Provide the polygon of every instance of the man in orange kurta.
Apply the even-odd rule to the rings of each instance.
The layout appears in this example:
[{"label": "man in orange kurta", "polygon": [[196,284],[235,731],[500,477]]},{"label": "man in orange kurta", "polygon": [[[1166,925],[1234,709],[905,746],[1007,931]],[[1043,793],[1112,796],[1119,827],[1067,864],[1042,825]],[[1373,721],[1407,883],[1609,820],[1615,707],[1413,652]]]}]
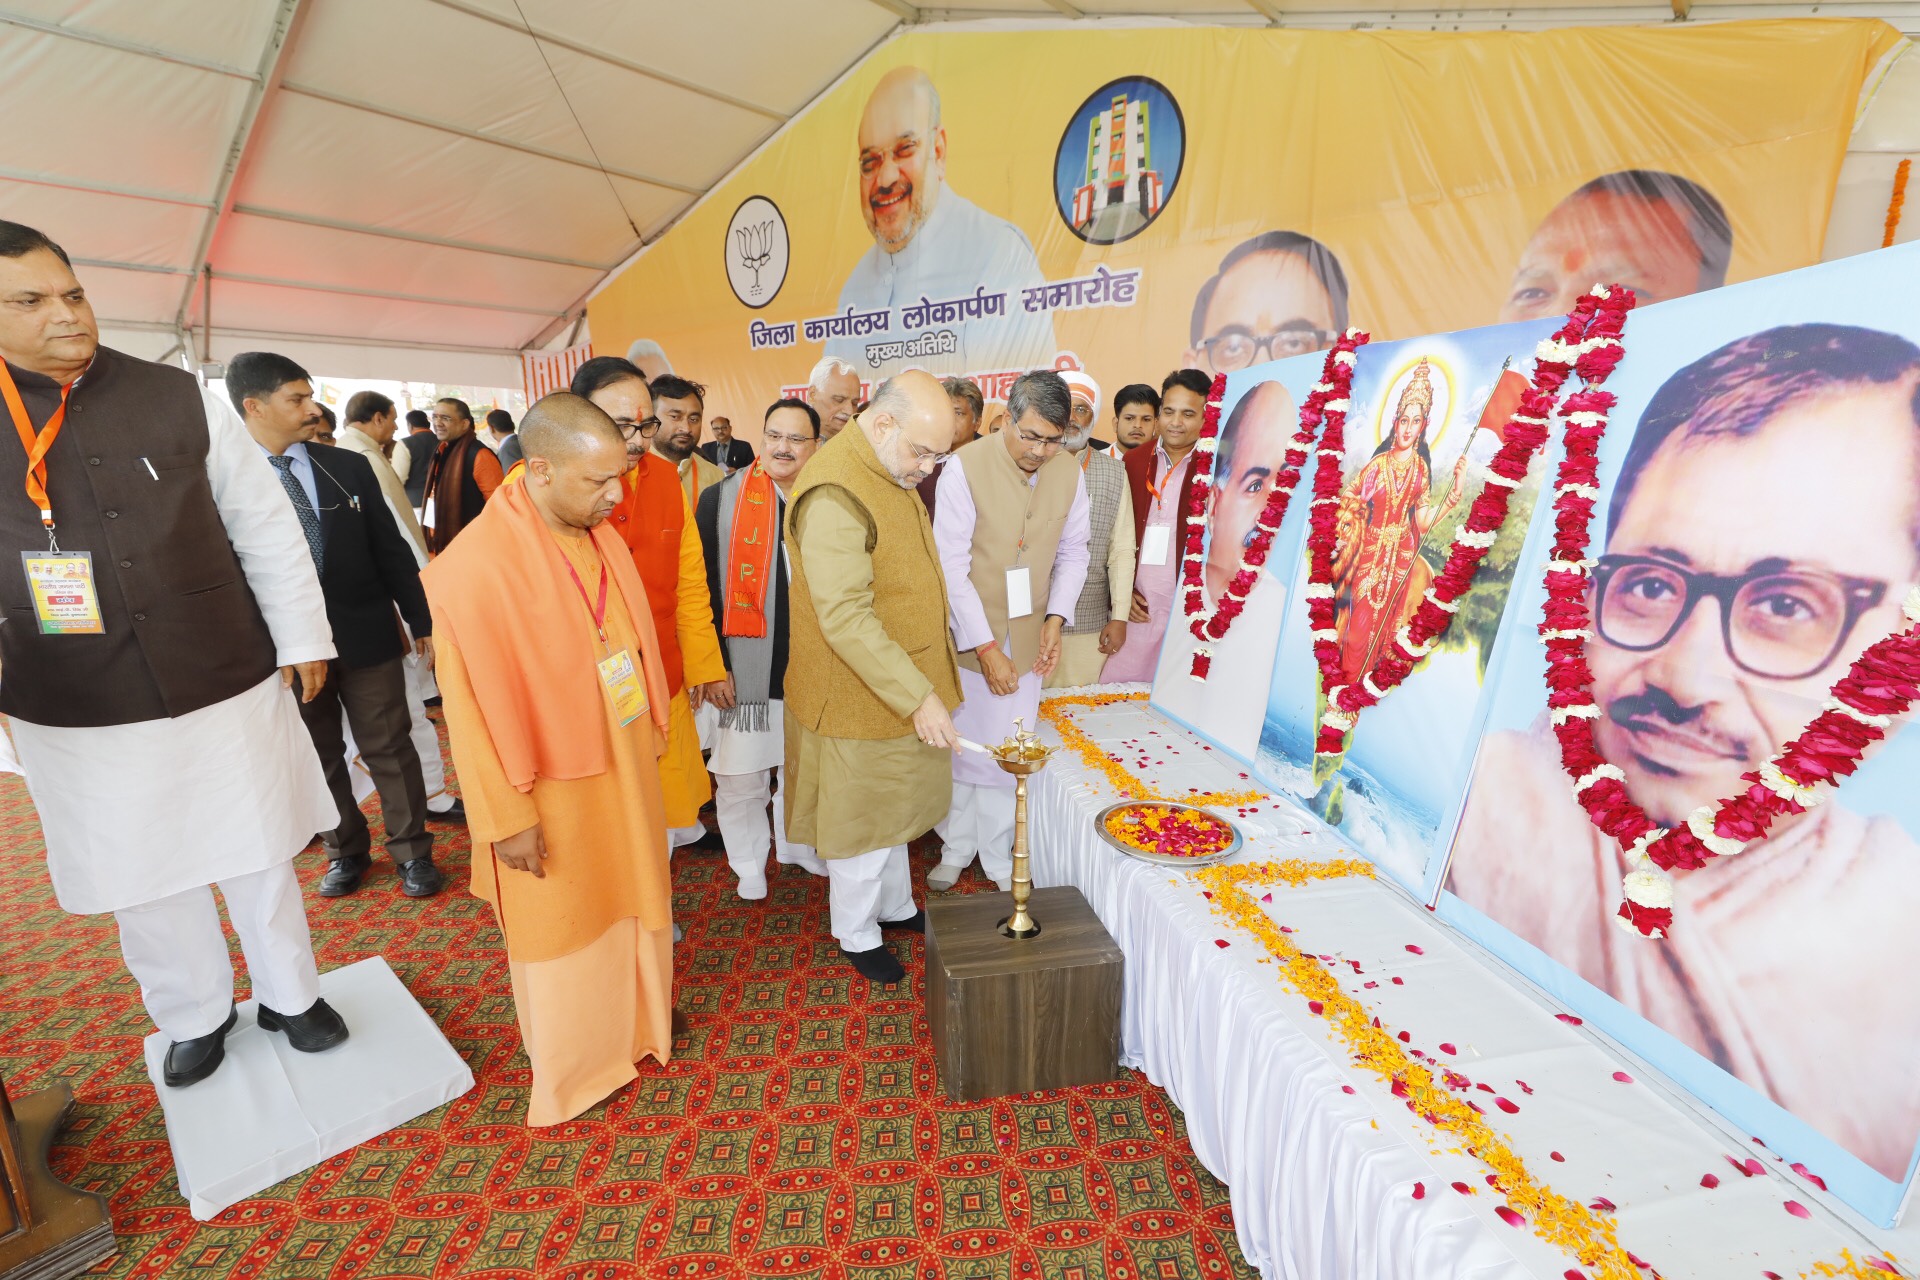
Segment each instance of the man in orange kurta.
[{"label": "man in orange kurta", "polygon": [[[712,784],[703,762],[694,711],[708,701],[723,709],[731,705],[732,689],[713,622],[702,544],[674,465],[647,450],[657,424],[646,378],[636,367],[620,357],[597,357],[580,366],[571,389],[607,413],[626,438],[629,470],[621,481],[621,497],[606,523],[627,544],[648,596],[669,694],[667,748],[659,763],[670,847],[710,842],[698,812],[712,797]],[[518,466],[508,480],[521,475]]]},{"label": "man in orange kurta", "polygon": [[647,452],[622,479],[622,496],[608,522],[627,545],[649,596],[671,698],[668,747],[660,765],[671,847],[709,842],[698,815],[713,794],[694,717],[694,696],[724,708],[731,704],[731,687],[713,621],[703,548],[677,472],[669,462]]},{"label": "man in orange kurta", "polygon": [[666,1061],[672,1036],[670,881],[658,760],[668,732],[665,666],[644,587],[623,542],[604,522],[618,500],[627,459],[617,430],[605,414],[580,398],[561,392],[537,402],[520,427],[527,467],[520,483],[503,487],[482,513],[422,575],[436,623],[440,680],[454,763],[462,781],[473,844],[472,889],[494,906],[505,939],[516,1012],[533,1073],[526,1123],[544,1127],[576,1117],[637,1076],[636,1062],[648,1055]]}]

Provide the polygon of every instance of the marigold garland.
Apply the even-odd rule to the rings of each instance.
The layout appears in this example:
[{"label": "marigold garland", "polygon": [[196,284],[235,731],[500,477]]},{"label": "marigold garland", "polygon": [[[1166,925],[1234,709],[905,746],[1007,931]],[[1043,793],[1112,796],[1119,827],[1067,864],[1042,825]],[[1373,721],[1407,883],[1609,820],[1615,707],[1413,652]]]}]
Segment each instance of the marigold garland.
[{"label": "marigold garland", "polygon": [[1897,167],[1889,205],[1884,224],[1883,248],[1892,247],[1901,220],[1912,163],[1909,157],[1900,161]]},{"label": "marigold garland", "polygon": [[1056,695],[1044,699],[1040,707],[1040,717],[1055,729],[1066,748],[1072,750],[1088,768],[1103,776],[1116,793],[1126,799],[1179,803],[1200,807],[1239,808],[1268,799],[1269,793],[1258,789],[1232,792],[1192,792],[1184,794],[1165,793],[1151,786],[1127,769],[1118,758],[1105,751],[1074,723],[1069,713],[1072,708],[1106,706],[1124,702],[1145,702],[1149,695],[1144,692],[1080,695]]},{"label": "marigold garland", "polygon": [[1373,874],[1369,865],[1352,860],[1317,864],[1244,864],[1200,868],[1189,873],[1210,891],[1212,909],[1256,938],[1273,958],[1284,980],[1307,999],[1310,1011],[1326,1020],[1345,1043],[1354,1061],[1379,1076],[1413,1113],[1460,1140],[1465,1150],[1489,1168],[1491,1185],[1505,1197],[1507,1208],[1531,1227],[1535,1235],[1574,1256],[1600,1280],[1639,1280],[1642,1272],[1616,1238],[1616,1224],[1537,1180],[1503,1138],[1476,1109],[1457,1097],[1355,998],[1347,994],[1328,968],[1296,946],[1244,888],[1249,884],[1301,884],[1309,880]]}]

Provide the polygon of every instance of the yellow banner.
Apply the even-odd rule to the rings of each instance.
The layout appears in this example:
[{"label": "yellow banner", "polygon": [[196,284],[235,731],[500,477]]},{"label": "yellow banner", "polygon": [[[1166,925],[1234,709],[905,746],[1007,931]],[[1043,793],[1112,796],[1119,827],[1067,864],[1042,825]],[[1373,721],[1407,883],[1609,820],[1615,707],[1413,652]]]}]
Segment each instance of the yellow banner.
[{"label": "yellow banner", "polygon": [[707,384],[706,410],[755,438],[765,406],[829,355],[847,361],[868,385],[906,366],[976,376],[991,401],[1026,367],[1085,368],[1106,393],[1189,364],[1216,372],[1322,347],[1348,321],[1387,339],[1562,312],[1597,278],[1631,284],[1647,302],[1815,263],[1862,80],[1900,37],[1880,21],[1811,19],[1687,26],[1461,34],[1203,29],[909,34],[883,47],[604,289],[589,307],[595,349]]}]

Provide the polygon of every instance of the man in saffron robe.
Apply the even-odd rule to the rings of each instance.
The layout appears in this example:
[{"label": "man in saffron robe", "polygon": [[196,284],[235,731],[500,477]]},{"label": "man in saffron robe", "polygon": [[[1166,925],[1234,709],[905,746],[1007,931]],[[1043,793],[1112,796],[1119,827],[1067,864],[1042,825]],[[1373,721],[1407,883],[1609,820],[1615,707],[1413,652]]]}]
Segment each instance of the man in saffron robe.
[{"label": "man in saffron robe", "polygon": [[666,740],[668,695],[647,594],[624,543],[605,522],[619,500],[627,459],[618,430],[602,411],[569,393],[555,393],[532,407],[520,428],[526,467],[521,482],[504,488],[422,576],[435,619],[440,681],[454,762],[463,783],[473,843],[472,889],[493,905],[505,937],[516,1013],[533,1074],[526,1123],[546,1127],[576,1117],[637,1076],[635,1063],[647,1054],[666,1061],[672,1036],[670,884],[658,760]]},{"label": "man in saffron robe", "polygon": [[624,440],[630,468],[622,478],[622,493],[607,523],[628,547],[647,593],[669,697],[667,749],[659,764],[670,848],[692,845],[718,849],[721,843],[700,824],[699,811],[713,797],[712,785],[704,764],[694,711],[710,702],[720,710],[733,706],[732,688],[713,623],[704,556],[695,522],[673,465],[648,449],[659,425],[647,384],[639,369],[622,357],[597,357],[584,363],[572,378],[570,390],[610,415]]}]

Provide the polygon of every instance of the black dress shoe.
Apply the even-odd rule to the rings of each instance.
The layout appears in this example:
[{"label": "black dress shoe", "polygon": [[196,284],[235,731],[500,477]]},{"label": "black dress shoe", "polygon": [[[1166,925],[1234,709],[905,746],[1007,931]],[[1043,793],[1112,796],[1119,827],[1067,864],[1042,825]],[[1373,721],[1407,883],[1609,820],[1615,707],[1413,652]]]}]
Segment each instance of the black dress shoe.
[{"label": "black dress shoe", "polygon": [[715,829],[708,829],[700,839],[687,846],[683,847],[715,852],[725,852],[724,837]]},{"label": "black dress shoe", "polygon": [[462,800],[456,797],[451,807],[443,811],[427,810],[427,821],[431,823],[454,824],[466,824],[467,814]]},{"label": "black dress shoe", "polygon": [[167,1086],[177,1088],[189,1086],[212,1075],[224,1059],[224,1040],[237,1022],[237,1008],[233,1008],[225,1021],[216,1031],[203,1036],[171,1043],[164,1061],[163,1080]]},{"label": "black dress shoe", "polygon": [[925,915],[924,910],[917,910],[913,915],[904,919],[895,921],[880,921],[881,928],[925,934]]},{"label": "black dress shoe", "polygon": [[354,894],[361,885],[371,865],[370,859],[348,857],[332,860],[318,887],[319,896],[338,897]]},{"label": "black dress shoe", "polygon": [[843,946],[840,951],[857,972],[870,981],[886,985],[894,985],[906,977],[904,968],[888,947],[883,945],[870,950],[858,952],[847,951]]},{"label": "black dress shoe", "polygon": [[426,707],[433,708],[441,707],[443,702],[442,697],[437,694],[422,700],[422,705]]},{"label": "black dress shoe", "polygon": [[405,895],[412,898],[418,898],[435,895],[443,889],[446,881],[443,872],[435,866],[430,856],[424,856],[401,863],[397,868],[402,890]]},{"label": "black dress shoe", "polygon": [[263,1005],[258,1006],[257,1022],[265,1030],[286,1032],[291,1047],[301,1052],[314,1053],[335,1047],[348,1039],[348,1029],[342,1018],[322,999],[318,999],[311,1008],[298,1015],[283,1015]]}]

